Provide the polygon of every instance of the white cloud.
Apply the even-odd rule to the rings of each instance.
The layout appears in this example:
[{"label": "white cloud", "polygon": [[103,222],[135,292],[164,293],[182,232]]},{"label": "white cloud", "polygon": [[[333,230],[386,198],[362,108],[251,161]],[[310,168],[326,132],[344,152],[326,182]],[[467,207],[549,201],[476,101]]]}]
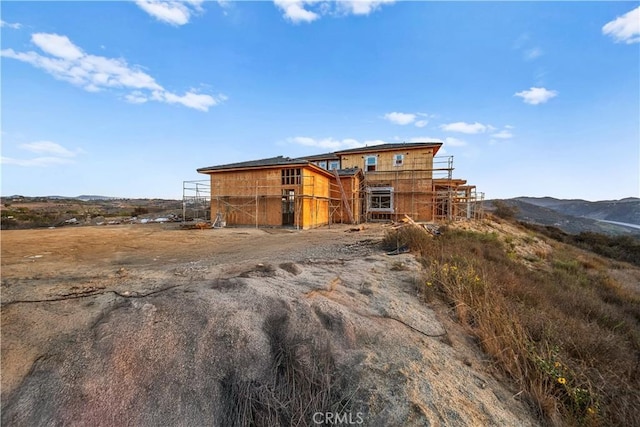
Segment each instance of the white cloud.
[{"label": "white cloud", "polygon": [[284,17],[294,23],[312,22],[325,15],[367,15],[378,9],[384,4],[392,4],[396,0],[339,0],[335,1],[319,0],[273,0],[275,6],[284,12]]},{"label": "white cloud", "polygon": [[533,60],[543,55],[543,51],[539,47],[535,47],[530,49],[529,49],[524,52],[524,56],[526,60]]},{"label": "white cloud", "polygon": [[0,21],[0,27],[4,28],[19,29],[22,27],[22,24],[18,23],[11,23],[1,20]]},{"label": "white cloud", "polygon": [[520,51],[522,55],[522,58],[526,61],[532,61],[538,58],[544,54],[544,51],[539,46],[535,46],[535,41],[533,40],[531,35],[527,33],[522,33],[518,38],[513,44],[513,48]]},{"label": "white cloud", "polygon": [[444,141],[445,145],[452,146],[456,147],[465,146],[467,145],[466,141],[461,140],[453,137],[446,137]]},{"label": "white cloud", "polygon": [[402,125],[414,124],[416,127],[421,128],[425,127],[430,122],[426,119],[416,120],[418,117],[422,117],[429,118],[435,116],[424,113],[412,113],[393,112],[389,113],[386,113],[383,118],[395,124]]},{"label": "white cloud", "polygon": [[32,42],[46,53],[64,59],[71,60],[75,60],[84,56],[83,52],[69,40],[66,36],[61,36],[56,34],[38,33],[32,34]]},{"label": "white cloud", "polygon": [[297,136],[299,137],[295,137],[287,138],[287,142],[307,146],[320,148],[335,151],[342,149],[354,148],[366,146],[378,145],[387,143],[386,141],[380,140],[368,140],[360,141],[355,139],[349,138],[339,140],[332,138],[317,139],[310,137]]},{"label": "white cloud", "polygon": [[143,92],[139,91],[134,91],[129,94],[125,95],[125,100],[131,103],[136,104],[140,104],[145,103],[150,100],[149,99]]},{"label": "white cloud", "polygon": [[493,129],[493,127],[489,125],[485,125],[478,122],[472,123],[474,124],[463,122],[456,122],[452,123],[440,125],[440,128],[445,131],[452,132],[458,132],[468,134],[472,134],[483,133],[489,130]]},{"label": "white cloud", "polygon": [[346,0],[337,0],[336,3],[338,10],[342,11],[348,14],[350,13],[356,15],[367,15],[381,7],[384,4],[391,4],[395,2],[395,0],[354,0],[350,1]]},{"label": "white cloud", "polygon": [[514,96],[517,96],[523,98],[523,101],[528,104],[535,105],[545,103],[549,100],[557,96],[558,92],[554,90],[549,90],[545,88],[541,87],[531,87],[530,89],[515,93]]},{"label": "white cloud", "polygon": [[513,137],[513,133],[508,130],[507,126],[504,127],[507,128],[491,135],[492,138],[507,139],[509,139]]},{"label": "white cloud", "polygon": [[34,51],[24,52],[16,52],[12,49],[5,49],[0,52],[1,56],[16,59],[30,64],[45,71],[56,78],[81,87],[87,91],[94,92],[105,90],[111,90],[123,92],[124,99],[132,103],[143,103],[150,100],[172,104],[177,104],[203,111],[226,100],[226,96],[201,94],[192,89],[181,96],[167,90],[157,83],[154,78],[137,67],[128,65],[124,59],[107,57],[88,54],[70,41],[68,37],[55,34],[37,33],[32,35],[32,42],[48,55],[43,55]]},{"label": "white cloud", "polygon": [[613,37],[616,43],[621,42],[628,44],[636,43],[640,42],[640,6],[613,20],[609,22],[602,27],[602,34]]},{"label": "white cloud", "polygon": [[26,167],[40,167],[56,165],[69,164],[74,162],[73,158],[82,150],[74,152],[56,143],[49,141],[36,141],[36,142],[21,144],[17,147],[24,150],[41,156],[38,157],[26,159],[21,159],[10,157],[0,157],[0,163],[5,164],[9,164]]},{"label": "white cloud", "polygon": [[73,157],[77,154],[65,148],[59,144],[49,141],[36,141],[38,142],[27,143],[19,145],[20,148],[31,152],[37,154],[45,154],[62,157]]},{"label": "white cloud", "polygon": [[314,3],[301,0],[274,0],[274,4],[284,12],[284,17],[294,23],[307,22],[312,22],[320,17],[317,13],[308,10],[304,7],[306,3]]},{"label": "white cloud", "polygon": [[400,125],[406,125],[411,123],[415,121],[417,115],[409,113],[392,112],[384,115],[385,119],[393,123]]},{"label": "white cloud", "polygon": [[204,0],[174,1],[176,0],[136,0],[136,4],[144,11],[160,21],[176,26],[187,24],[190,19],[192,14],[203,11],[201,5]]},{"label": "white cloud", "polygon": [[176,103],[202,111],[208,111],[209,108],[216,105],[221,102],[225,101],[228,98],[224,95],[220,95],[216,97],[204,94],[199,94],[192,91],[188,92],[184,96],[179,96],[167,91],[159,91],[153,93],[153,99],[161,100],[171,104]]},{"label": "white cloud", "polygon": [[228,14],[227,10],[231,8],[233,6],[231,0],[217,0],[218,5],[219,5],[222,10],[224,15],[227,16]]}]

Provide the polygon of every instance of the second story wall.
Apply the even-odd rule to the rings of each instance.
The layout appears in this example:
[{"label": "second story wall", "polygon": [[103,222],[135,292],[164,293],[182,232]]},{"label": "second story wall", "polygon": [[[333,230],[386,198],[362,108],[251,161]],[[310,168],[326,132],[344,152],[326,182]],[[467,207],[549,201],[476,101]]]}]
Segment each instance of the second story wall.
[{"label": "second story wall", "polygon": [[390,151],[385,151],[375,152],[375,146],[365,152],[351,153],[341,155],[341,167],[346,169],[356,167],[361,168],[365,173],[370,172],[389,172],[414,170],[425,171],[430,171],[433,167],[433,148],[409,149]]}]

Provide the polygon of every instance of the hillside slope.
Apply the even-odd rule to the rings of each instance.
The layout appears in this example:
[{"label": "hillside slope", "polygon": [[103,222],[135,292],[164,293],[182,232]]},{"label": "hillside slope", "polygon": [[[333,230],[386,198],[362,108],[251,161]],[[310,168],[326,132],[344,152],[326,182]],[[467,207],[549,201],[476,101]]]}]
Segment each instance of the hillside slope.
[{"label": "hillside slope", "polygon": [[386,229],[378,225],[357,233],[345,233],[345,228],[290,232],[282,230],[233,229],[183,231],[161,226],[86,227],[50,230],[2,231],[2,425],[221,425],[314,425],[314,414],[344,413],[368,426],[456,425],[465,426],[539,425],[537,420],[515,390],[500,383],[489,374],[491,365],[481,354],[476,343],[450,319],[447,308],[423,303],[419,290],[424,284],[423,270],[412,254],[388,256],[378,246]]},{"label": "hillside slope", "polygon": [[[185,426],[314,425],[318,414],[339,414],[367,426],[640,425],[638,358],[640,354],[640,269],[554,241],[506,220],[451,223],[437,238],[416,227],[373,224],[351,234],[346,227],[302,231],[242,228],[181,230],[170,224],[2,231],[2,425],[178,425]],[[414,252],[391,256],[381,247],[383,242],[391,247],[413,246]]]}]

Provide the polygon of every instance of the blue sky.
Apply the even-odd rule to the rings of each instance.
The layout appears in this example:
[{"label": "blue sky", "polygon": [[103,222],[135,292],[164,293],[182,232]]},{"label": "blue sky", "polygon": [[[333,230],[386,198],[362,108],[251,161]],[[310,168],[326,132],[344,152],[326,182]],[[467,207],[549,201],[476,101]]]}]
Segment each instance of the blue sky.
[{"label": "blue sky", "polygon": [[295,157],[384,142],[444,141],[444,154],[454,156],[455,176],[467,180],[492,199],[525,195],[598,200],[640,196],[640,2],[400,2],[388,1],[162,2],[143,0],[135,2],[1,2],[2,194],[45,195],[99,194],[112,196],[181,198],[182,180],[205,179],[195,168],[280,155]]}]

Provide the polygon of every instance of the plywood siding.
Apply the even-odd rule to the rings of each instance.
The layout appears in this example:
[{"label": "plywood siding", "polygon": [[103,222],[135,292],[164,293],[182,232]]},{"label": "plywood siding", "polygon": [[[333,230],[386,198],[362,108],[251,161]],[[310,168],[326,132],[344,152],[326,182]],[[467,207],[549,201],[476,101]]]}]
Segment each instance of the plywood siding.
[{"label": "plywood siding", "polygon": [[[350,154],[341,156],[341,168],[347,168],[358,167],[367,173],[367,168],[365,164],[365,157],[370,156],[377,156],[377,162],[376,171],[394,171],[417,170],[431,170],[433,167],[433,149],[428,148],[404,150],[375,152],[375,147],[371,147],[371,151],[366,153]],[[394,159],[396,154],[400,154],[404,156],[402,165],[396,165]]]},{"label": "plywood siding", "polygon": [[[410,216],[417,221],[430,221],[433,217],[433,149],[429,148],[376,152],[373,146],[370,152],[346,155],[341,158],[343,167],[361,167],[365,173],[366,187],[394,187],[394,198],[393,203],[394,211],[390,219],[401,219],[405,214]],[[376,156],[377,163],[374,171],[367,171],[365,160],[367,156]],[[397,164],[395,155],[403,155],[401,164]]]},{"label": "plywood siding", "polygon": [[249,196],[262,195],[281,196],[281,169],[273,168],[275,169],[265,169],[242,171],[230,171],[211,173],[211,190],[212,196]]},{"label": "plywood siding", "polygon": [[304,229],[318,227],[329,223],[329,210],[330,184],[331,178],[314,170],[305,168],[302,172],[303,173],[302,204],[302,214],[299,226]]},{"label": "plywood siding", "polygon": [[325,174],[306,167],[300,167],[300,178],[297,182],[293,180],[283,185],[282,178],[282,168],[271,168],[216,172],[211,174],[211,206],[212,216],[221,211],[228,225],[277,226],[283,226],[283,195],[290,190],[294,191],[295,197],[294,220],[293,225],[300,228],[310,228],[324,225],[329,223],[329,182],[331,178]]},{"label": "plywood siding", "polygon": [[278,226],[282,225],[282,214],[281,199],[282,193],[280,169],[263,169],[259,170],[215,172],[211,174],[211,208],[212,216],[219,212],[223,214],[224,218],[228,225],[259,225]]}]

